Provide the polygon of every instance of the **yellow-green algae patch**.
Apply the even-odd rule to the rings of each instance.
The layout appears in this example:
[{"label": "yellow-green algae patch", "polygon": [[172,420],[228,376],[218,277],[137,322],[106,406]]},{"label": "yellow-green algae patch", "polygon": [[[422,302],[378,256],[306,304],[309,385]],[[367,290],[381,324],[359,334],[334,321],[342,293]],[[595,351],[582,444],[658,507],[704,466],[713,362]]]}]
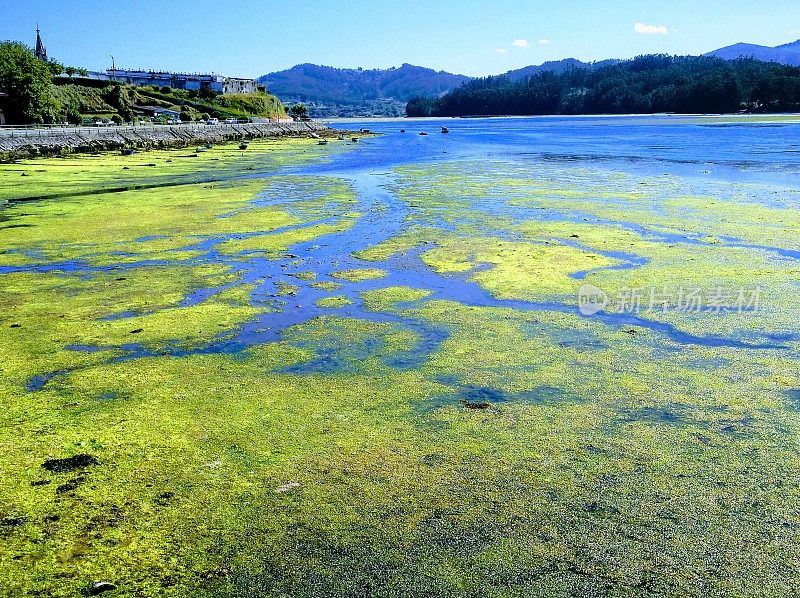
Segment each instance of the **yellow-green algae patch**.
[{"label": "yellow-green algae patch", "polygon": [[[279,177],[273,182],[185,192],[183,209],[171,209],[168,197],[143,199],[168,206],[163,222],[150,213],[150,236],[174,228],[190,241],[178,246],[157,238],[139,241],[135,210],[126,213],[129,228],[95,227],[88,242],[54,225],[59,210],[44,209],[28,221],[48,234],[7,238],[12,252],[22,241],[38,262],[88,256],[115,269],[0,273],[0,478],[0,546],[1,585],[10,595],[80,596],[93,581],[111,580],[121,595],[264,596],[374,595],[458,596],[691,595],[791,595],[798,576],[787,564],[798,561],[800,378],[796,351],[717,346],[672,340],[660,329],[582,317],[574,312],[483,307],[447,300],[409,275],[408,286],[378,287],[390,266],[363,293],[363,318],[321,316],[284,330],[279,341],[261,342],[241,351],[216,353],[216,343],[265,313],[251,298],[262,283],[300,295],[309,279],[286,238],[270,245],[269,238],[312,228],[294,239],[314,240],[318,217],[355,222],[352,191],[323,178]],[[753,333],[779,333],[793,330],[795,263],[767,250],[729,246],[722,227],[695,226],[707,245],[657,241],[643,229],[605,221],[602,216],[674,233],[678,223],[658,205],[680,185],[587,169],[450,164],[442,168],[403,168],[397,193],[410,209],[406,231],[357,255],[377,262],[418,247],[424,264],[455,279],[473,279],[499,297],[555,300],[572,307],[580,273],[613,294],[633,285],[768,284],[771,311],[753,314]],[[141,255],[157,256],[215,238],[242,269],[203,264],[196,254],[187,263],[131,267],[113,246],[117,236],[153,247]],[[648,314],[697,334],[741,332],[743,319]],[[249,253],[259,246],[272,260],[282,260],[272,281],[254,278]],[[49,471],[43,462],[84,454],[94,458],[73,471]],[[65,206],[67,213],[110,218],[99,206]],[[25,389],[32,377],[56,372],[35,393]],[[609,269],[625,263],[624,251],[643,259],[630,269]],[[306,285],[335,292],[329,280]],[[115,348],[89,352],[70,345]]]},{"label": "yellow-green algae patch", "polygon": [[365,307],[374,311],[387,311],[395,308],[398,303],[411,303],[430,296],[433,292],[426,289],[420,289],[409,287],[393,286],[361,292],[364,301]]},{"label": "yellow-green algae patch", "polygon": [[352,304],[352,300],[345,296],[332,296],[322,298],[316,301],[316,304],[321,307],[328,308],[337,308]]},{"label": "yellow-green algae patch", "polygon": [[603,256],[568,246],[560,245],[543,245],[477,237],[465,239],[448,239],[440,242],[440,247],[425,252],[421,255],[422,261],[438,272],[460,272],[471,271],[481,265],[489,265],[487,269],[474,273],[472,279],[501,299],[518,298],[530,300],[549,298],[555,295],[569,295],[574,293],[575,283],[570,274],[583,270],[608,266],[618,262]]},{"label": "yellow-green algae patch", "polygon": [[258,171],[273,171],[287,164],[299,164],[322,160],[344,149],[342,145],[319,146],[314,139],[283,138],[252,140],[246,152],[240,150],[237,143],[229,143],[216,146],[209,150],[197,153],[191,148],[140,150],[130,156],[123,156],[116,152],[25,160],[11,164],[0,164],[0,201],[95,192],[105,189],[121,189],[143,186],[175,185],[210,180],[224,180]]},{"label": "yellow-green algae patch", "polygon": [[285,251],[292,245],[310,241],[316,238],[347,230],[353,226],[354,222],[350,219],[341,219],[333,224],[314,224],[285,231],[255,236],[242,239],[232,239],[220,244],[219,249],[222,254],[234,254],[244,252],[278,252]]},{"label": "yellow-green algae patch", "polygon": [[332,277],[352,282],[358,282],[366,280],[382,278],[388,275],[388,272],[382,269],[376,268],[361,268],[357,269],[341,270],[330,273]]},{"label": "yellow-green algae patch", "polygon": [[[511,310],[465,308],[449,302],[432,302],[421,315],[451,327],[452,336],[422,371],[393,372],[379,358],[414,345],[396,328],[383,324],[323,318],[289,331],[288,342],[253,349],[245,361],[224,355],[136,360],[74,373],[40,395],[36,422],[40,431],[59,429],[58,434],[20,435],[9,454],[24,483],[2,489],[8,514],[28,516],[28,533],[12,532],[13,543],[35,555],[61,554],[59,559],[26,558],[26,568],[15,567],[9,580],[14,588],[42,588],[63,596],[86,579],[107,578],[139,593],[254,594],[260,586],[270,594],[313,595],[321,567],[336,559],[324,582],[353,593],[367,581],[422,594],[421,577],[440,593],[502,589],[521,575],[530,580],[519,591],[555,591],[565,582],[592,592],[610,578],[634,594],[645,581],[657,593],[691,591],[698,575],[724,591],[735,573],[738,587],[783,592],[789,583],[769,571],[797,550],[782,522],[796,520],[795,449],[779,442],[790,422],[755,378],[732,393],[725,379],[752,358],[730,349],[720,356],[732,361],[712,373],[697,372],[690,363],[709,354],[706,350],[691,351],[664,368],[657,348],[630,337],[619,350],[601,344],[617,339],[602,326],[570,315],[520,315]],[[88,451],[99,459],[74,490],[55,493],[54,486],[74,477],[48,473],[38,467],[41,458]],[[281,372],[314,361],[316,352],[353,346],[354,368],[332,374]],[[459,404],[459,389],[492,386],[508,396],[495,410],[469,410]],[[776,374],[794,366],[757,356],[749,365]],[[564,350],[564,342],[582,334],[594,339],[597,350]],[[737,556],[715,573],[705,556],[710,549]],[[403,571],[374,577],[373,566],[386,561],[403,563]],[[598,542],[626,556],[622,559],[586,554]],[[613,353],[620,360],[610,378],[596,376]],[[770,459],[755,468],[745,454],[768,450]],[[459,378],[446,385],[430,380],[438,372]],[[659,372],[666,379],[657,389],[643,382]],[[569,573],[568,567],[591,567],[591,575]],[[766,532],[774,539],[766,547],[755,540]],[[756,516],[766,511],[782,514],[778,521]],[[703,397],[690,406],[684,397],[693,392]],[[782,481],[767,492],[761,486],[769,479]],[[621,516],[629,533],[618,533]],[[739,569],[752,559],[756,568]]]},{"label": "yellow-green algae patch", "polygon": [[[212,287],[234,281],[225,267],[219,266],[175,267],[158,266],[118,272],[99,272],[88,277],[66,274],[46,274],[16,273],[2,275],[0,289],[0,324],[4,342],[0,343],[0,368],[6,383],[22,387],[33,376],[108,360],[109,354],[69,350],[69,346],[87,344],[113,347],[133,342],[173,339],[190,332],[180,327],[186,324],[204,326],[202,316],[213,316],[215,309],[220,320],[232,325],[253,315],[246,307],[241,313],[213,303],[182,309],[179,304],[190,291],[202,286]],[[114,320],[105,319],[123,312],[144,315]],[[215,335],[221,330],[216,320],[212,326]],[[140,328],[142,333],[129,334]]]},{"label": "yellow-green algae patch", "polygon": [[89,199],[85,197],[63,198],[51,201],[12,205],[4,210],[4,214],[17,226],[0,234],[0,249],[29,250],[50,260],[85,259],[97,265],[112,263],[118,253],[122,258],[151,259],[163,259],[165,251],[184,248],[198,242],[197,235],[228,235],[238,233],[261,232],[299,223],[300,219],[279,208],[268,207],[240,212],[228,217],[219,217],[249,204],[257,193],[265,187],[262,181],[248,181],[223,186],[187,185],[166,189],[153,189],[105,194]]}]

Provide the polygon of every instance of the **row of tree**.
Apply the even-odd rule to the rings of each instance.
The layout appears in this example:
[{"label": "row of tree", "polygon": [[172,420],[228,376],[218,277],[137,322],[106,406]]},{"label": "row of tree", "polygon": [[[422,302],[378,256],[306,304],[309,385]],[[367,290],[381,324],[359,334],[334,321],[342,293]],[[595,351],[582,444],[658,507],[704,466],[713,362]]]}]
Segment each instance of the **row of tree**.
[{"label": "row of tree", "polygon": [[663,55],[647,55],[595,69],[576,68],[560,73],[546,71],[514,82],[505,75],[471,80],[439,98],[419,97],[411,100],[406,107],[407,116],[631,114],[668,112],[685,113],[729,113],[744,110],[756,112],[795,112],[800,110],[800,68],[750,59],[728,61],[711,57],[682,57]]}]

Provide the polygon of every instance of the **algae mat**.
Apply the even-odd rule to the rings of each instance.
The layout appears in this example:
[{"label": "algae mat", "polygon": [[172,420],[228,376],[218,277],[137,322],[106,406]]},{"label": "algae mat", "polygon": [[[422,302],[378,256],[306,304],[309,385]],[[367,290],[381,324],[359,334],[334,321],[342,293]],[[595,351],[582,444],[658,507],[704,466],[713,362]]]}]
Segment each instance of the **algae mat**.
[{"label": "algae mat", "polygon": [[114,154],[11,164],[0,175],[0,198],[49,196],[53,198],[8,204],[0,210],[0,591],[6,595],[75,596],[101,590],[108,596],[474,596],[789,595],[798,583],[800,373],[798,168],[781,150],[797,125],[706,127],[703,120],[642,118],[449,123],[450,136],[405,136],[386,123],[382,137],[326,146],[299,140],[253,144],[245,157],[228,145],[180,162],[169,152],[144,153],[128,164]]}]

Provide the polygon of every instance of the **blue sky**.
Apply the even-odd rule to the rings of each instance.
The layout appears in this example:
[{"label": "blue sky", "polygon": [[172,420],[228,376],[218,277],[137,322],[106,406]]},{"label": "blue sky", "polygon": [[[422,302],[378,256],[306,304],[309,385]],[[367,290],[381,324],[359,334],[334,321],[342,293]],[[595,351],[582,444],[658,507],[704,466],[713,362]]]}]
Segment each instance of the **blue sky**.
[{"label": "blue sky", "polygon": [[0,0],[0,39],[18,40],[33,45],[37,20],[50,55],[66,63],[98,70],[109,68],[113,54],[117,66],[219,73],[234,76],[256,76],[305,62],[341,67],[387,68],[404,62],[471,75],[496,74],[542,61],[573,57],[585,60],[631,57],[643,53],[697,54],[740,41],[777,46],[800,38],[800,3],[796,0],[579,0],[557,2],[533,0],[496,0],[490,3],[465,0],[330,0],[326,1],[218,0]]}]

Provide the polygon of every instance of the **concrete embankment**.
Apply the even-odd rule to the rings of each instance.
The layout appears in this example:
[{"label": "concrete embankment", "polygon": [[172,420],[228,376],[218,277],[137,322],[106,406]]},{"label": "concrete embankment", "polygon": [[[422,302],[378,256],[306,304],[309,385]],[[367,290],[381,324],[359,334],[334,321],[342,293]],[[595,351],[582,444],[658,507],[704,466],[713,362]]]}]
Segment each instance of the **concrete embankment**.
[{"label": "concrete embankment", "polygon": [[326,137],[340,134],[320,123],[261,123],[226,125],[192,125],[128,126],[34,129],[0,129],[0,161],[6,162],[30,157],[59,155],[71,153],[103,151],[127,148],[179,147],[207,143],[217,143],[267,137],[288,136],[315,136]]}]

